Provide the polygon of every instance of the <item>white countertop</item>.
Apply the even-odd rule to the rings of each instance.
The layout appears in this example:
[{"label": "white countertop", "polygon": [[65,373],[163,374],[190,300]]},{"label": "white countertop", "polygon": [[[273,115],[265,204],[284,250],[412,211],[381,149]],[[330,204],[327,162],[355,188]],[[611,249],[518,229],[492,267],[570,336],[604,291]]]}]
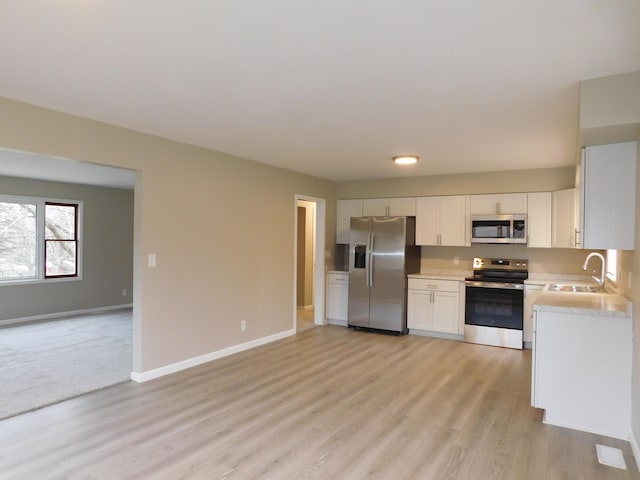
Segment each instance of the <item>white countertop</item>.
[{"label": "white countertop", "polygon": [[411,274],[408,275],[408,278],[425,278],[441,280],[447,280],[464,281],[465,277],[471,276],[473,273],[472,271],[462,270],[426,270],[419,273]]},{"label": "white countertop", "polygon": [[579,293],[543,291],[534,302],[533,307],[535,311],[544,312],[542,311],[576,314],[591,315],[624,318],[631,318],[632,312],[632,303],[622,295],[606,293]]}]

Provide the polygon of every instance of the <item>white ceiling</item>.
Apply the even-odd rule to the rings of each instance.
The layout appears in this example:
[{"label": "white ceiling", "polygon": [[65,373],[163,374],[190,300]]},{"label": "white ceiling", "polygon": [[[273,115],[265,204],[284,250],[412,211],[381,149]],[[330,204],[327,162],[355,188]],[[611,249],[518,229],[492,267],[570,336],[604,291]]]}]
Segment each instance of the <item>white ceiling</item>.
[{"label": "white ceiling", "polygon": [[[540,0],[525,2],[510,0],[365,0],[180,0],[40,0],[3,0],[0,6],[0,95],[10,98],[197,145],[329,179],[340,180],[563,166],[573,164],[577,145],[578,85],[580,80],[640,70],[640,0]],[[394,167],[389,158],[400,153],[418,153],[423,161],[411,168]]]}]

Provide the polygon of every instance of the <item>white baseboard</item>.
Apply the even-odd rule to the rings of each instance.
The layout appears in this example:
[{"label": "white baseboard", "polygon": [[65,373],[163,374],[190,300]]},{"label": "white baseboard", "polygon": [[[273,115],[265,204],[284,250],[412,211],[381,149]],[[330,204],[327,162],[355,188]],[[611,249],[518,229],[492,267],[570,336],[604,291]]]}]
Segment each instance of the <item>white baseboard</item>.
[{"label": "white baseboard", "polygon": [[640,445],[637,438],[635,436],[633,431],[631,431],[629,440],[638,470],[640,473]]},{"label": "white baseboard", "polygon": [[178,362],[159,368],[143,372],[131,372],[131,379],[136,382],[141,383],[184,370],[207,362],[237,353],[297,334],[294,328],[279,333],[240,344],[236,345]]},{"label": "white baseboard", "polygon": [[130,308],[134,305],[130,303],[130,304],[117,305],[70,311],[38,315],[33,316],[16,318],[12,319],[0,320],[0,325],[6,325],[23,323],[64,317],[75,315],[100,313],[102,312],[126,308]]},{"label": "white baseboard", "polygon": [[314,305],[307,305],[303,306],[297,306],[297,310],[312,310],[314,309]]}]

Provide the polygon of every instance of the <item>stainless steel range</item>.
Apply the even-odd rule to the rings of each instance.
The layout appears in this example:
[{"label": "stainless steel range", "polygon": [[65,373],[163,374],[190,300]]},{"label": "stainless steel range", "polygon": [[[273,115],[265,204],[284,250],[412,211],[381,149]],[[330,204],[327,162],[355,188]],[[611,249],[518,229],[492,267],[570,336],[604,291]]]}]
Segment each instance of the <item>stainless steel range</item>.
[{"label": "stainless steel range", "polygon": [[521,349],[523,348],[523,319],[524,297],[524,282],[528,277],[527,260],[516,259],[474,258],[473,271],[473,276],[465,279],[466,290],[465,309],[465,325],[464,336],[466,342]]}]

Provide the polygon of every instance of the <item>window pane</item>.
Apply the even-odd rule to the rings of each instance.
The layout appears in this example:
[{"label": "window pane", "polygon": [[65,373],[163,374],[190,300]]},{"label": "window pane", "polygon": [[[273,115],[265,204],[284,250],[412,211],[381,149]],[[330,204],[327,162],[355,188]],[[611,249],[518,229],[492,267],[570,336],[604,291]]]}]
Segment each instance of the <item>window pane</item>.
[{"label": "window pane", "polygon": [[45,209],[45,239],[68,240],[75,240],[76,224],[76,207],[73,205],[64,205],[46,204]]},{"label": "window pane", "polygon": [[36,205],[23,203],[12,203],[0,202],[0,280],[27,278],[34,278],[36,274]]},{"label": "window pane", "polygon": [[76,274],[76,241],[46,241],[46,256],[45,275],[49,276],[72,275]]}]

